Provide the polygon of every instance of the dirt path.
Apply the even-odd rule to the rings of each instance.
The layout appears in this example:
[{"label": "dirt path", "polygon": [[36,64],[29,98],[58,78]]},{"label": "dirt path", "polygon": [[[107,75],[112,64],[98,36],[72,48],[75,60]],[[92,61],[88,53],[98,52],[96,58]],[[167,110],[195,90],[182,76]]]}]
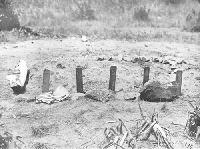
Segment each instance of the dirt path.
[{"label": "dirt path", "polygon": [[[0,100],[0,110],[3,115],[1,121],[5,124],[5,128],[15,131],[22,137],[28,148],[34,145],[44,144],[52,148],[66,149],[67,148],[92,148],[90,149],[100,148],[105,144],[105,137],[103,132],[106,127],[117,124],[108,124],[107,122],[112,120],[116,121],[120,118],[124,121],[128,128],[134,131],[136,124],[135,120],[141,118],[138,107],[137,101],[129,102],[123,100],[123,94],[126,92],[138,92],[138,87],[141,87],[143,76],[143,66],[137,63],[128,62],[115,60],[111,61],[106,60],[97,62],[96,58],[101,55],[105,57],[116,56],[120,54],[132,56],[137,55],[155,57],[171,56],[175,58],[182,58],[188,63],[176,66],[183,69],[183,81],[182,90],[183,96],[175,101],[167,104],[167,110],[163,112],[161,109],[164,103],[154,103],[142,102],[142,106],[147,115],[151,115],[153,106],[159,114],[159,123],[171,131],[174,144],[178,148],[183,148],[185,145],[180,143],[187,139],[183,137],[184,126],[186,123],[187,113],[193,109],[188,105],[187,100],[199,101],[200,97],[200,81],[195,78],[200,76],[200,46],[198,45],[163,42],[135,42],[108,40],[94,41],[87,43],[82,42],[78,39],[47,40],[27,41],[14,44],[4,43],[0,44],[0,81]],[[21,102],[18,101],[21,99],[29,99],[41,93],[42,81],[42,74],[44,69],[47,68],[51,70],[51,89],[55,89],[60,84],[66,85],[71,94],[76,92],[75,69],[78,65],[83,67],[84,90],[87,91],[94,88],[108,88],[109,74],[109,70],[112,65],[117,66],[117,72],[116,91],[123,90],[117,94],[118,99],[107,103],[103,103],[91,101],[84,99],[76,101],[67,101],[50,105]],[[13,95],[6,79],[8,72],[13,69],[20,59],[24,59],[27,63],[30,70],[30,78],[26,94],[22,95]],[[169,65],[157,63],[150,63],[151,72],[150,79],[157,79],[164,83],[175,80],[175,75],[170,73]],[[49,134],[40,138],[33,136],[33,128],[42,125],[52,125],[52,129]],[[156,148],[151,143],[150,147],[148,143],[141,145],[142,147]],[[66,67],[64,69],[56,68],[57,64],[61,64]],[[198,142],[194,143],[193,149],[200,147]],[[181,125],[171,125],[172,121],[173,122]]]}]

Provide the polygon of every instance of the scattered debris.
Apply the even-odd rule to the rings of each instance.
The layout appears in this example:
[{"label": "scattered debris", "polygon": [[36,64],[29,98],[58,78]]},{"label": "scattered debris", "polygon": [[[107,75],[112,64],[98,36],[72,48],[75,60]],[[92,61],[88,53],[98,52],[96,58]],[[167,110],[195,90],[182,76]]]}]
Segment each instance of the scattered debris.
[{"label": "scattered debris", "polygon": [[56,67],[62,69],[66,68],[66,67],[59,63],[59,64],[56,65]]},{"label": "scattered debris", "polygon": [[[170,149],[174,149],[174,148],[169,140],[170,140],[169,137],[170,131],[165,128],[166,129],[162,129],[165,127],[161,127],[158,122],[158,114],[154,112],[151,117],[150,121],[145,117],[142,111],[142,109],[139,102],[138,103],[140,110],[140,111],[142,118],[142,123],[141,128],[140,126],[137,132],[136,137],[136,138],[140,140],[145,141],[149,138],[151,134],[154,135],[157,140],[158,144],[158,147],[160,147],[160,145],[164,145],[168,148]],[[166,132],[167,131],[169,132]]]},{"label": "scattered debris", "polygon": [[30,71],[28,69],[27,64],[24,60],[20,60],[18,66],[16,66],[14,72],[13,70],[12,74],[7,76],[6,79],[9,80],[9,83],[15,94],[16,92],[16,94],[23,93],[25,90],[26,86],[28,83],[29,75]]},{"label": "scattered debris", "polygon": [[195,137],[196,141],[199,137],[200,133],[200,108],[199,106],[195,106],[190,102],[188,101],[191,106],[194,110],[193,112],[189,112],[189,114],[187,122],[185,128],[185,130],[190,137]]},{"label": "scattered debris", "polygon": [[125,125],[121,119],[119,119],[119,123],[118,126],[109,128],[106,128],[104,131],[104,133],[106,137],[108,143],[107,145],[103,147],[103,149],[107,149],[111,147],[115,147],[116,148],[121,147],[119,148],[124,148],[124,146],[134,148],[134,144],[132,144],[132,136],[130,132]]},{"label": "scattered debris", "polygon": [[19,139],[23,138],[20,136],[18,136],[14,134],[10,133],[6,131],[2,134],[0,134],[0,148],[3,149],[10,149],[19,148],[18,143],[22,144],[20,143],[24,144],[24,142]]},{"label": "scattered debris", "polygon": [[127,62],[131,62],[132,60],[133,59],[129,56],[127,55],[123,57],[123,60]]},{"label": "scattered debris", "polygon": [[50,104],[63,101],[68,99],[69,97],[69,93],[67,89],[62,85],[61,85],[53,92],[51,92],[43,93],[37,97],[36,98],[36,103],[45,103]]},{"label": "scattered debris", "polygon": [[87,36],[83,35],[81,39],[82,42],[87,42],[88,40]]},{"label": "scattered debris", "polygon": [[200,80],[200,77],[195,77],[196,80]]},{"label": "scattered debris", "polygon": [[117,58],[118,61],[122,61],[123,59],[123,55],[121,54],[119,54]]},{"label": "scattered debris", "polygon": [[124,99],[127,100],[135,100],[140,96],[139,93],[133,92],[128,92],[130,93],[125,93],[124,95]]}]

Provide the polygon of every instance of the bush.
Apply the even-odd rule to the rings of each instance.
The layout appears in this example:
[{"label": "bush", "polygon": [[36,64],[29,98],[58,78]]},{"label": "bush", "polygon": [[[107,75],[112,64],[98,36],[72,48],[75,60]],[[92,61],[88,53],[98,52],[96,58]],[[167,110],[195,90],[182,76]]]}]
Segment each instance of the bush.
[{"label": "bush", "polygon": [[186,16],[184,29],[190,31],[196,32],[200,32],[200,12],[196,12],[193,8],[188,14],[187,16]]},{"label": "bush", "polygon": [[134,18],[138,20],[139,21],[149,21],[150,20],[149,17],[150,9],[146,10],[146,8],[144,7],[140,7],[139,9],[135,9],[134,14]]},{"label": "bush", "polygon": [[168,4],[176,5],[180,4],[184,2],[184,0],[164,0],[165,4],[170,5]]},{"label": "bush", "polygon": [[95,16],[93,8],[92,10],[91,2],[90,0],[86,1],[79,1],[75,0],[74,3],[75,1],[76,8],[73,13],[74,13],[74,17],[78,20],[94,20],[96,19]]},{"label": "bush", "polygon": [[6,8],[10,6],[11,4],[11,0],[0,0],[0,8]]}]

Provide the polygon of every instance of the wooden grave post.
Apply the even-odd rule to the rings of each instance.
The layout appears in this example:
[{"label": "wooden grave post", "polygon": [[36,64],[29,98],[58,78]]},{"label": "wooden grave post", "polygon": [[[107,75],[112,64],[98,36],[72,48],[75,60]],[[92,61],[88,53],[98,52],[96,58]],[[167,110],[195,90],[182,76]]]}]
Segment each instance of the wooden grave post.
[{"label": "wooden grave post", "polygon": [[176,81],[178,85],[177,92],[177,96],[181,96],[181,92],[182,80],[182,72],[183,71],[179,70],[176,72]]},{"label": "wooden grave post", "polygon": [[77,89],[77,93],[84,93],[83,89],[83,85],[82,72],[82,68],[81,67],[77,67],[76,70],[76,81]]},{"label": "wooden grave post", "polygon": [[50,70],[46,69],[45,69],[43,73],[43,80],[42,93],[49,92],[50,84]]},{"label": "wooden grave post", "polygon": [[147,82],[149,81],[149,79],[150,67],[145,67],[144,70],[143,85]]},{"label": "wooden grave post", "polygon": [[111,66],[110,69],[110,74],[109,87],[110,90],[115,91],[116,75],[116,73],[117,67],[115,66]]}]

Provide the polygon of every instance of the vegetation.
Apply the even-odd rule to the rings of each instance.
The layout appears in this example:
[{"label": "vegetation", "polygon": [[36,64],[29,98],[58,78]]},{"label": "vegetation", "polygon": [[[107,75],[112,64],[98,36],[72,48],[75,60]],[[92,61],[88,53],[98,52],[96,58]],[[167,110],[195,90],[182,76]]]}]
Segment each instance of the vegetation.
[{"label": "vegetation", "polygon": [[58,0],[54,1],[46,0],[1,0],[0,3],[2,6],[9,3],[13,9],[16,14],[18,15],[21,26],[31,27],[40,32],[46,33],[50,33],[54,35],[62,35],[66,36],[73,35],[86,35],[110,38],[114,36],[119,36],[126,39],[133,39],[135,35],[130,34],[132,33],[131,28],[140,27],[169,28],[179,28],[183,30],[196,32],[200,31],[200,0]]}]

